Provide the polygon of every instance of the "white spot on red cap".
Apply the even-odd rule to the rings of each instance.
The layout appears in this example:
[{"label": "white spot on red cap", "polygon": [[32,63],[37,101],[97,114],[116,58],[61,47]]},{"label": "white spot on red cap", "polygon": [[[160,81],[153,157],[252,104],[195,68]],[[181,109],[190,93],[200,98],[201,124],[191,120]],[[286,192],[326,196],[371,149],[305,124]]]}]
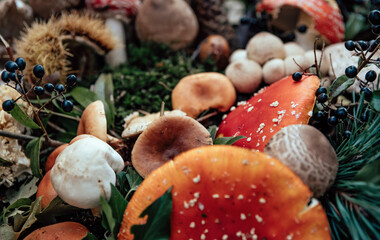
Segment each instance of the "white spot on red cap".
[{"label": "white spot on red cap", "polygon": [[239,200],[245,199],[243,198],[245,197],[241,194],[239,194],[237,198]]},{"label": "white spot on red cap", "polygon": [[189,226],[191,228],[195,228],[195,222],[191,222]]},{"label": "white spot on red cap", "polygon": [[240,219],[242,220],[246,220],[246,215],[243,213],[240,214]]},{"label": "white spot on red cap", "polygon": [[250,138],[249,136],[246,141],[249,142],[252,140],[251,136]]},{"label": "white spot on red cap", "polygon": [[219,194],[214,194],[211,196],[215,199],[219,198]]},{"label": "white spot on red cap", "polygon": [[263,220],[263,218],[257,214],[256,213],[255,217],[257,221],[257,222],[261,223]]},{"label": "white spot on red cap", "polygon": [[226,234],[225,233],[222,237],[222,240],[227,240],[228,239],[228,235]]},{"label": "white spot on red cap", "polygon": [[276,107],[280,104],[278,103],[280,102],[276,101],[272,103],[271,102],[270,107]]},{"label": "white spot on red cap", "polygon": [[248,161],[249,160],[246,159],[242,160],[242,164],[245,165],[249,164],[248,163]]},{"label": "white spot on red cap", "polygon": [[248,108],[247,111],[247,112],[251,112],[253,110],[254,106],[252,106]]},{"label": "white spot on red cap", "polygon": [[203,240],[207,239],[206,238],[206,235],[205,234],[201,234],[201,235],[200,239]]},{"label": "white spot on red cap", "polygon": [[200,182],[200,175],[198,174],[194,179],[193,177],[193,182],[196,183],[196,184]]},{"label": "white spot on red cap", "polygon": [[263,198],[260,198],[259,201],[261,204],[265,204],[266,202],[267,201]]},{"label": "white spot on red cap", "polygon": [[230,108],[230,111],[234,111],[236,108],[237,107],[233,106]]}]

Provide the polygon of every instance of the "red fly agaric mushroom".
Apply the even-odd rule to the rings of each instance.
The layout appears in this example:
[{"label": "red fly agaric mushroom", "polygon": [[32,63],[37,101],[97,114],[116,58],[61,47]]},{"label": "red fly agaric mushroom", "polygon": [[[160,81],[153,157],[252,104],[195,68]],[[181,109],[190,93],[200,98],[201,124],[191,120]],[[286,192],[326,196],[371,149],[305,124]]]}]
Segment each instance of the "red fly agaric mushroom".
[{"label": "red fly agaric mushroom", "polygon": [[102,12],[106,9],[109,16],[109,17],[113,17],[116,15],[120,15],[128,18],[134,16],[137,12],[137,10],[140,4],[141,4],[141,0],[85,0],[86,6],[87,8],[98,12]]},{"label": "red fly agaric mushroom", "polygon": [[311,116],[315,101],[315,93],[320,83],[319,77],[313,75],[309,76],[304,75],[301,80],[297,82],[293,80],[291,76],[286,77],[274,83],[266,88],[260,93],[254,96],[243,105],[238,106],[234,111],[230,112],[220,125],[217,135],[225,137],[236,136],[242,135],[247,137],[236,142],[234,145],[257,150],[263,151],[265,146],[272,136],[282,128],[289,125],[296,124],[307,124]]},{"label": "red fly agaric mushroom", "polygon": [[212,59],[218,68],[219,69],[223,69],[227,66],[230,53],[230,50],[228,42],[223,36],[219,35],[210,35],[204,40],[202,42],[200,46],[199,58],[201,62],[203,62],[209,57]]},{"label": "red fly agaric mushroom", "polygon": [[86,227],[81,224],[74,222],[60,222],[62,223],[58,223],[40,228],[34,231],[25,238],[23,239],[26,240],[80,240],[84,238],[89,231]]},{"label": "red fly agaric mushroom", "polygon": [[262,0],[257,6],[256,10],[260,12],[265,11],[272,15],[271,25],[283,31],[291,31],[295,30],[302,25],[307,25],[307,33],[300,33],[296,32],[296,41],[308,50],[313,48],[315,38],[320,35],[321,36],[330,43],[341,42],[344,38],[345,32],[343,18],[336,1],[314,0]]},{"label": "red fly agaric mushroom", "polygon": [[42,197],[41,200],[41,206],[42,208],[46,208],[54,198],[58,196],[58,194],[55,190],[51,182],[50,175],[51,171],[49,170],[42,179],[38,186],[36,196],[37,198]]},{"label": "red fly agaric mushroom", "polygon": [[195,118],[203,111],[213,108],[223,112],[228,111],[229,109],[234,103],[236,99],[236,94],[234,86],[228,78],[222,74],[214,72],[208,72],[206,73],[200,73],[187,76],[181,79],[172,92],[172,101],[173,109],[178,109],[184,112],[189,116]]},{"label": "red fly agaric mushroom", "polygon": [[287,167],[279,161],[263,153],[251,151],[233,146],[220,145],[196,148],[181,154],[155,171],[144,180],[133,196],[126,209],[118,238],[119,240],[132,239],[131,226],[146,223],[146,218],[139,218],[142,212],[171,187],[172,203],[170,240],[194,239],[302,239],[325,240],[331,239],[327,217],[322,207],[314,198],[311,205],[307,205],[312,196],[312,194],[306,185]]},{"label": "red fly agaric mushroom", "polygon": [[212,145],[212,139],[207,129],[197,121],[187,116],[163,116],[158,119],[153,121],[147,128],[138,138],[132,150],[132,163],[136,170],[142,177],[146,177],[154,170],[184,151],[201,146],[208,145]]}]

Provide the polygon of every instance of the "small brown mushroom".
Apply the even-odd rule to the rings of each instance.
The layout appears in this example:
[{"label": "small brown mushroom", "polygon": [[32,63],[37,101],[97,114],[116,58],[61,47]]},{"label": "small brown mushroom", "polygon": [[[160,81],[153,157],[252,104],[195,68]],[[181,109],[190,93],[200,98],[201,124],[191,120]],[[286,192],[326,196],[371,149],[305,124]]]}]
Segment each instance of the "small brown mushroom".
[{"label": "small brown mushroom", "polygon": [[103,103],[99,100],[94,102],[87,106],[82,115],[79,124],[77,131],[77,135],[83,134],[87,134],[92,135],[106,142],[107,142],[108,137],[107,136],[107,122],[106,120],[104,107]]},{"label": "small brown mushroom", "polygon": [[279,160],[289,167],[292,171],[298,175],[301,179],[310,189],[316,197],[322,196],[334,181],[337,173],[338,165],[338,160],[335,151],[325,136],[315,128],[309,125],[290,125],[282,129],[273,136],[266,146],[264,152]]},{"label": "small brown mushroom", "polygon": [[281,79],[286,76],[285,71],[285,64],[283,60],[281,59],[275,58],[277,59],[268,60],[270,61],[266,62],[262,69],[263,73],[263,79],[266,84],[271,84]]},{"label": "small brown mushroom", "polygon": [[172,92],[172,101],[173,109],[178,109],[184,112],[189,116],[195,118],[203,111],[213,108],[223,112],[227,112],[235,102],[236,98],[236,94],[234,86],[228,78],[222,74],[213,72],[209,72],[205,73],[202,73],[190,75],[180,80]]},{"label": "small brown mushroom", "polygon": [[150,174],[154,170],[173,158],[182,152],[186,151],[193,148],[206,145],[212,145],[212,139],[207,129],[197,121],[189,117],[183,116],[163,116],[150,124],[146,130],[139,136],[132,150],[132,163],[138,173],[144,178]]},{"label": "small brown mushroom", "polygon": [[203,62],[209,57],[213,60],[218,69],[223,69],[227,66],[230,53],[230,48],[228,42],[223,36],[219,35],[211,35],[204,40],[203,40],[200,46],[199,60],[200,58],[201,62]]},{"label": "small brown mushroom", "polygon": [[246,47],[247,53],[247,58],[251,60],[255,61],[261,65],[262,65],[269,60],[273,58],[277,58],[284,59],[286,55],[284,45],[280,38],[271,33],[267,32],[260,32],[250,39]]},{"label": "small brown mushroom", "polygon": [[238,92],[243,93],[251,93],[257,90],[262,82],[262,71],[261,66],[257,63],[251,60],[245,59],[241,59],[243,60],[238,60],[231,63],[227,66],[226,71],[226,75],[232,82]]}]

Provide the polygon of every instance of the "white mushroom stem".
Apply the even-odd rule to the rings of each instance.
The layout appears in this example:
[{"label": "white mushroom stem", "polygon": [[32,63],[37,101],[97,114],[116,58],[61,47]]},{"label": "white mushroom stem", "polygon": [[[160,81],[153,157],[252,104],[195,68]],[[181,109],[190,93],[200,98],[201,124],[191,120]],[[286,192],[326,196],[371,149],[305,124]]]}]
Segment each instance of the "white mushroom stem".
[{"label": "white mushroom stem", "polygon": [[116,173],[121,171],[124,167],[124,163],[122,158],[115,150],[102,140],[92,137],[78,140],[65,148],[57,158],[54,166],[51,171],[51,181],[54,188],[58,194],[64,201],[73,206],[86,209],[100,207],[100,196],[108,200],[112,192],[110,184],[115,184],[116,180]]},{"label": "white mushroom stem", "polygon": [[106,55],[106,60],[108,64],[112,67],[115,67],[127,61],[127,57],[125,45],[126,41],[125,32],[123,24],[121,21],[113,18],[108,18],[106,21],[106,25],[107,27],[111,32],[114,38],[117,40],[118,44],[115,48]]}]

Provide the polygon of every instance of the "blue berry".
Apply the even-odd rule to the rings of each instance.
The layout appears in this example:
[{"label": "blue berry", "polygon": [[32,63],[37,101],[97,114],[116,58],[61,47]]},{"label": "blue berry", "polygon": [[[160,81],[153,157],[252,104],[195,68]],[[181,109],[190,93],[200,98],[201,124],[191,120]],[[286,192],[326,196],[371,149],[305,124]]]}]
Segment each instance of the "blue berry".
[{"label": "blue berry", "polygon": [[244,18],[243,16],[240,20],[240,23],[244,25],[249,24],[250,20],[246,15]]},{"label": "blue berry", "polygon": [[12,73],[16,71],[18,69],[18,65],[13,61],[7,61],[4,66],[7,71]]},{"label": "blue berry", "polygon": [[15,81],[17,81],[17,77],[15,72],[10,72],[12,73],[8,73],[10,74],[8,75],[10,80]]},{"label": "blue berry", "polygon": [[374,25],[380,25],[380,11],[378,10],[374,10],[370,12],[368,18],[371,24]]},{"label": "blue berry", "polygon": [[360,40],[357,42],[359,44],[360,48],[357,46],[356,47],[356,48],[359,52],[361,47],[362,52],[363,51],[366,51],[368,49],[369,45],[366,41]]},{"label": "blue berry", "polygon": [[26,65],[26,63],[24,59],[20,57],[15,60],[15,61],[18,66],[18,69],[22,71],[25,69]]},{"label": "blue berry", "polygon": [[348,112],[346,108],[344,107],[339,107],[336,112],[336,117],[340,119],[345,119],[347,116]]},{"label": "blue berry", "polygon": [[345,48],[350,51],[353,51],[356,47],[356,45],[354,41],[350,40],[349,40],[345,42]]},{"label": "blue berry", "polygon": [[371,27],[371,31],[375,34],[380,34],[380,25],[372,25]]},{"label": "blue berry", "polygon": [[2,107],[4,111],[9,112],[14,108],[15,104],[13,100],[7,100],[3,102]]},{"label": "blue berry", "polygon": [[326,93],[320,93],[322,94],[318,95],[317,99],[318,103],[323,103],[327,101],[328,97]]},{"label": "blue berry", "polygon": [[354,66],[350,66],[346,68],[345,71],[346,76],[350,78],[354,78],[357,74],[357,68]]},{"label": "blue berry", "polygon": [[319,111],[313,115],[314,119],[318,121],[320,121],[324,119],[325,115],[326,114],[322,111]]},{"label": "blue berry", "polygon": [[348,137],[349,139],[351,135],[351,131],[347,130],[344,132],[344,137],[348,139]]},{"label": "blue berry", "polygon": [[67,77],[66,82],[68,86],[74,86],[77,82],[77,77],[74,75],[72,74]]},{"label": "blue berry", "polygon": [[368,82],[372,82],[376,80],[377,75],[375,71],[371,70],[369,71],[365,74],[365,78]]},{"label": "blue berry", "polygon": [[38,96],[40,96],[44,94],[44,88],[41,86],[36,86],[34,89],[34,93]]},{"label": "blue berry", "polygon": [[377,46],[378,44],[379,43],[375,40],[371,40],[369,43],[369,47],[368,51],[371,52],[373,52]]},{"label": "blue berry", "polygon": [[296,72],[292,74],[292,79],[295,81],[300,81],[302,77],[303,74],[300,72]]},{"label": "blue berry", "polygon": [[361,92],[364,92],[364,96],[367,101],[370,101],[372,98],[372,94],[373,96],[372,90],[367,87],[363,87],[365,88],[361,89]]},{"label": "blue berry", "polygon": [[55,86],[55,90],[60,93],[62,93],[65,89],[65,88],[62,84],[58,84]]},{"label": "blue berry", "polygon": [[327,121],[330,126],[335,126],[338,122],[338,121],[337,117],[333,116],[330,116]]},{"label": "blue berry", "polygon": [[316,92],[316,96],[318,96],[323,93],[327,94],[327,89],[324,87],[319,87]]},{"label": "blue berry", "polygon": [[41,79],[44,75],[45,74],[45,70],[44,70],[43,66],[39,65],[35,65],[37,66],[34,66],[33,71],[33,73],[36,77]]},{"label": "blue berry", "polygon": [[1,79],[6,83],[8,83],[10,81],[9,76],[9,72],[5,71],[4,70],[1,74]]},{"label": "blue berry", "polygon": [[302,33],[305,33],[307,30],[307,26],[305,25],[301,25],[297,28],[298,32]]},{"label": "blue berry", "polygon": [[46,83],[45,86],[44,85],[46,91],[49,92],[53,92],[55,87],[54,86],[54,85],[50,83]]},{"label": "blue berry", "polygon": [[62,109],[66,112],[71,112],[73,109],[73,103],[69,100],[64,100],[61,105]]}]

